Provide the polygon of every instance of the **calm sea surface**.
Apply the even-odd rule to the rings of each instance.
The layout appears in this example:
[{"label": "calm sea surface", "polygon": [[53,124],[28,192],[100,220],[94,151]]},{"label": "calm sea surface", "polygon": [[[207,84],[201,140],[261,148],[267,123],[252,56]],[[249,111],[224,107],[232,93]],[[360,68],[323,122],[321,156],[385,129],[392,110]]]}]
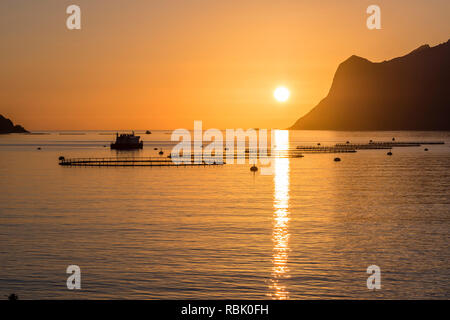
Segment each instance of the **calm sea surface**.
[{"label": "calm sea surface", "polygon": [[[274,175],[252,175],[249,164],[208,167],[169,168],[95,167],[79,168],[58,166],[58,157],[100,157],[118,155],[107,147],[113,139],[112,133],[94,131],[71,136],[58,132],[42,135],[0,135],[0,296],[15,292],[22,299],[61,299],[65,298],[114,299],[304,299],[331,298],[450,298],[450,132],[349,132],[303,131],[289,132],[289,146],[320,143],[324,145],[347,141],[367,143],[370,139],[390,141],[394,136],[399,141],[443,140],[446,145],[431,145],[426,153],[423,147],[394,148],[392,158],[386,155],[387,150],[361,150],[353,154],[339,154],[342,162],[333,162],[334,154],[305,154],[304,158],[274,160]],[[141,134],[145,142],[144,150],[119,156],[157,156],[154,147],[161,147],[168,154],[171,144],[169,131],[155,131],[150,135]],[[66,267],[73,264],[80,266],[82,291],[69,291],[66,286]],[[374,264],[381,268],[381,291],[368,291],[366,268]]]}]

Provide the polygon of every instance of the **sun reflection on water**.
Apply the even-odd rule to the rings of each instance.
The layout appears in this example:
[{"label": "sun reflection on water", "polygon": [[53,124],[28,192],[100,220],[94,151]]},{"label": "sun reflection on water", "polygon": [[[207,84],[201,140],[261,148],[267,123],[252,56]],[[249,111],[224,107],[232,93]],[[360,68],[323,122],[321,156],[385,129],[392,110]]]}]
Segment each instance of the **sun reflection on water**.
[{"label": "sun reflection on water", "polygon": [[270,290],[268,295],[274,299],[284,300],[289,298],[289,293],[287,287],[283,283],[283,279],[289,278],[289,270],[287,265],[289,250],[289,238],[290,236],[288,228],[290,218],[289,215],[289,174],[290,170],[289,163],[289,158],[277,158],[276,153],[281,154],[286,152],[289,148],[289,131],[285,130],[277,130],[274,134],[274,169],[274,198],[273,231],[272,236],[273,246],[272,267],[271,278],[269,288]]}]

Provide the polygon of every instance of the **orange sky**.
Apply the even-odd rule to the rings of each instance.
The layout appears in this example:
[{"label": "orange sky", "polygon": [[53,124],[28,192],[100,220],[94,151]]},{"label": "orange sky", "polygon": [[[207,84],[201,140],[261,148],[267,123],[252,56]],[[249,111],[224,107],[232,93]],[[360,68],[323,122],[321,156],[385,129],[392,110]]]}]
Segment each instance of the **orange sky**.
[{"label": "orange sky", "polygon": [[[0,113],[32,130],[85,129],[158,129],[192,128],[194,120],[203,120],[203,128],[288,127],[326,96],[338,64],[353,54],[380,61],[405,54],[423,44],[435,45],[450,39],[450,0],[344,1],[309,1],[257,0],[253,1],[171,0],[160,1],[88,0],[67,1],[57,0],[3,0],[0,4],[1,65],[0,82]],[[82,12],[82,30],[69,31],[66,27],[66,7],[71,4],[80,5]],[[382,30],[368,30],[366,26],[366,7],[377,3],[381,8]],[[291,96],[288,102],[281,104],[273,99],[272,92],[279,84],[290,88]]]}]

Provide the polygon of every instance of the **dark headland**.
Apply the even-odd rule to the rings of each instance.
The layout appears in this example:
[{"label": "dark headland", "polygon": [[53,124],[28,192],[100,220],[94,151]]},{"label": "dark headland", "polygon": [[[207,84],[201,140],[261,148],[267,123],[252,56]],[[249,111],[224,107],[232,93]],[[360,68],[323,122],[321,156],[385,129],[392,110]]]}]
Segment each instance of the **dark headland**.
[{"label": "dark headland", "polygon": [[20,125],[14,125],[12,121],[11,120],[6,118],[1,115],[0,116],[0,134],[15,133],[30,133]]},{"label": "dark headland", "polygon": [[335,74],[331,88],[327,96],[307,114],[298,120],[290,129],[307,130],[450,130],[450,40],[445,43],[432,47],[424,45],[404,56],[387,61],[376,63],[357,56],[352,56],[340,64]]}]

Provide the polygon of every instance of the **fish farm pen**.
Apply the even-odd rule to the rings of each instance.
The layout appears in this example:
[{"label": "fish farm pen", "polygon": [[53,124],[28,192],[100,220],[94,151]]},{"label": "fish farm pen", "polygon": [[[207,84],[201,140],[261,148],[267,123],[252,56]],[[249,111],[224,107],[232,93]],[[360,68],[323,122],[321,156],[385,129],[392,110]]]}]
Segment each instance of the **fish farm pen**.
[{"label": "fish farm pen", "polygon": [[[375,144],[371,143],[367,144],[346,144],[340,143],[335,145],[335,148],[339,148],[343,149],[347,148],[355,150],[361,150],[380,149],[392,149],[392,146],[387,144]],[[421,146],[419,145],[407,145],[410,146]]]},{"label": "fish farm pen", "polygon": [[441,145],[446,143],[443,141],[411,141],[401,142],[393,141],[385,142],[381,142],[371,141],[373,142],[369,142],[369,144],[386,145],[398,146],[402,146],[427,145]]},{"label": "fish farm pen", "polygon": [[348,148],[356,150],[361,149],[391,149],[395,147],[418,147],[422,145],[436,145],[445,144],[445,142],[440,141],[418,142],[398,142],[394,141],[384,142],[376,142],[372,141],[368,143],[357,144],[353,144],[348,142],[346,143],[339,143],[334,146],[337,148]]},{"label": "fish farm pen", "polygon": [[124,167],[131,166],[135,167],[139,166],[152,167],[174,167],[197,166],[212,166],[221,165],[224,163],[208,163],[204,161],[200,163],[178,163],[173,161],[169,158],[147,157],[148,158],[140,157],[121,157],[99,158],[69,158],[59,157],[59,165],[64,166],[95,166],[118,167]]},{"label": "fish farm pen", "polygon": [[355,153],[356,149],[346,145],[345,147],[333,146],[297,146],[296,150],[301,152],[304,153]]},{"label": "fish farm pen", "polygon": [[[214,156],[212,156],[210,161],[207,161],[205,155],[201,161],[196,161],[193,155],[190,162],[183,162],[181,158],[180,161],[174,161],[169,157],[119,157],[97,158],[69,158],[59,157],[59,165],[64,166],[80,166],[103,167],[139,167],[137,166],[146,167],[176,167],[199,166],[214,166],[226,164],[226,156],[224,153],[222,162],[214,162]],[[280,155],[273,156],[277,158],[295,158],[302,157],[302,155],[296,155],[280,154]],[[248,153],[241,156],[235,155],[233,159],[246,159],[251,158]],[[258,159],[266,159],[271,157],[269,156],[265,157],[258,157]]]},{"label": "fish farm pen", "polygon": [[[214,166],[226,164],[226,160],[230,155],[227,154],[227,150],[224,150],[221,157],[224,160],[220,162],[215,162],[215,153],[212,153],[210,159],[201,154],[191,154],[191,161],[183,161],[181,154],[179,161],[173,161],[170,156],[164,157],[119,157],[97,158],[69,158],[59,157],[59,165],[64,166],[95,166],[118,167],[135,167],[140,166],[145,167],[175,167],[198,166]],[[330,146],[298,146],[295,148],[289,148],[285,150],[274,150],[273,155],[271,148],[260,150],[266,155],[259,155],[259,149],[250,149],[246,148],[243,153],[233,152],[231,156],[235,159],[251,159],[256,158],[260,159],[275,158],[302,158],[304,153],[354,153],[361,149],[391,149],[395,147],[417,147],[423,145],[430,145],[445,144],[445,142],[394,142],[371,142],[364,144],[340,143]],[[202,159],[200,162],[196,158]]]}]

